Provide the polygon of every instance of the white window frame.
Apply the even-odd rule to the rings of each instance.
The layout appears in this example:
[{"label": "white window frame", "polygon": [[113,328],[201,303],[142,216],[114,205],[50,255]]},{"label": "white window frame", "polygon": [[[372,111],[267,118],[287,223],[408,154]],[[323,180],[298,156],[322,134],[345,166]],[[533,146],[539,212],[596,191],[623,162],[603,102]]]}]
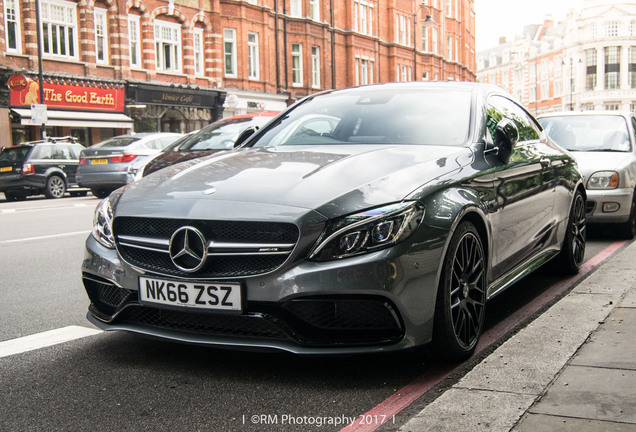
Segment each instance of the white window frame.
[{"label": "white window frame", "polygon": [[374,5],[368,1],[362,0],[354,0],[354,20],[355,30],[360,33],[368,35],[373,35],[373,23]]},{"label": "white window frame", "polygon": [[259,46],[258,33],[254,32],[248,32],[248,78],[251,80],[259,80]]},{"label": "white window frame", "polygon": [[292,17],[302,17],[302,5],[301,0],[290,0],[290,8],[289,15]]},{"label": "white window frame", "polygon": [[108,59],[108,18],[107,9],[96,7],[94,9],[94,22],[95,44],[95,49],[96,63],[101,64],[107,64],[109,60]]},{"label": "white window frame", "polygon": [[[21,53],[22,50],[21,43],[20,8],[20,0],[4,0],[5,34],[5,45],[7,53]],[[13,29],[13,38],[15,42],[15,46],[10,46],[9,41],[9,29],[12,25]]]},{"label": "white window frame", "polygon": [[142,68],[141,45],[141,38],[140,15],[128,14],[128,30],[130,68]]},{"label": "white window frame", "polygon": [[421,37],[422,45],[422,51],[425,52],[429,52],[429,43],[428,30],[428,26],[422,26],[422,39]]},{"label": "white window frame", "polygon": [[312,46],[311,51],[312,80],[311,86],[316,89],[320,88],[321,84],[320,63],[320,46]]},{"label": "white window frame", "polygon": [[365,85],[373,83],[374,59],[369,57],[357,55],[355,57],[355,71],[356,85]]},{"label": "white window frame", "polygon": [[438,54],[438,31],[437,27],[433,27],[432,30],[432,51],[434,54]]},{"label": "white window frame", "polygon": [[320,21],[320,0],[310,0],[309,3],[310,18],[315,21]]},{"label": "white window frame", "polygon": [[223,33],[223,38],[224,46],[223,50],[224,54],[224,76],[233,78],[237,77],[237,66],[236,33],[236,29],[232,28],[224,28]]},{"label": "white window frame", "polygon": [[446,0],[446,17],[452,17],[452,0]]},{"label": "white window frame", "polygon": [[452,35],[447,35],[447,60],[449,60],[449,61],[453,60],[453,39]]},{"label": "white window frame", "polygon": [[411,43],[410,38],[410,20],[406,16],[397,14],[396,17],[396,40],[400,45],[410,46]]},{"label": "white window frame", "polygon": [[194,27],[193,32],[193,38],[194,68],[194,72],[195,76],[205,76],[205,61],[204,38],[204,33],[203,29]]},{"label": "white window frame", "polygon": [[182,69],[182,48],[181,25],[167,21],[155,20],[155,46],[156,70],[160,72],[175,73],[180,73]]},{"label": "white window frame", "polygon": [[[77,3],[57,0],[41,0],[41,17],[42,29],[41,34],[42,42],[43,56],[51,58],[70,60],[78,60],[78,45],[79,31],[77,21]],[[53,27],[56,27],[57,40],[53,40]]]},{"label": "white window frame", "polygon": [[303,70],[302,47],[302,43],[292,43],[291,47],[292,65],[292,87],[302,87],[303,83]]}]

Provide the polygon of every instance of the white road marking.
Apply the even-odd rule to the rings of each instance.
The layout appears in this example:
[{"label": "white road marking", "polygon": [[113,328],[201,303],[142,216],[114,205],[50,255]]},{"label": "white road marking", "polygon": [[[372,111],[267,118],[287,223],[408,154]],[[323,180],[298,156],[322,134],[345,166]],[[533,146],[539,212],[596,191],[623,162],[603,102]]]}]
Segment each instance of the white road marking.
[{"label": "white road marking", "polygon": [[8,240],[0,241],[0,244],[4,244],[24,242],[28,241],[37,240],[41,240],[55,238],[84,234],[85,235],[90,233],[92,231],[79,231],[75,232],[50,235],[27,238]]},{"label": "white road marking", "polygon": [[59,344],[97,334],[102,333],[102,330],[78,326],[68,326],[62,328],[51,330],[11,340],[0,342],[0,358]]}]

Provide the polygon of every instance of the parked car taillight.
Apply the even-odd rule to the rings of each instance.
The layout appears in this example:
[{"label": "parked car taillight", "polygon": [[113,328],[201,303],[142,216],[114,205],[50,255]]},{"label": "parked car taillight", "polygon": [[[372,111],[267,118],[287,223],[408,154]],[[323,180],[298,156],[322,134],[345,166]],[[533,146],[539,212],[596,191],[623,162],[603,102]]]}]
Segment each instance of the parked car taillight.
[{"label": "parked car taillight", "polygon": [[135,159],[138,155],[135,154],[125,153],[123,155],[110,157],[111,162],[116,163],[129,162]]},{"label": "parked car taillight", "polygon": [[33,164],[29,163],[24,163],[22,167],[22,174],[34,174],[35,172]]},{"label": "parked car taillight", "polygon": [[88,163],[87,162],[87,158],[81,158],[80,157],[79,162],[80,165]]}]

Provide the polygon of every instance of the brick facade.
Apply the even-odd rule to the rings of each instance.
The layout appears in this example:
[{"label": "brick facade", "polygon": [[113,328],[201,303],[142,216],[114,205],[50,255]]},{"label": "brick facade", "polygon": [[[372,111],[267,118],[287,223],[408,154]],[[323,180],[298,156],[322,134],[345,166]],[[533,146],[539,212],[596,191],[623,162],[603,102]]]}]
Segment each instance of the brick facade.
[{"label": "brick facade", "polygon": [[[280,109],[294,100],[317,91],[367,83],[427,79],[475,81],[475,27],[474,0],[169,0],[39,0],[46,3],[76,6],[74,56],[43,54],[42,67],[45,83],[54,80],[96,86],[126,86],[127,113],[137,124],[153,118],[157,128],[186,132],[222,116],[263,109]],[[1,0],[3,19],[11,1],[21,5],[18,15],[20,31],[19,49],[9,49],[8,36],[0,40],[0,84],[18,72],[37,80],[38,63],[35,1]],[[153,84],[159,92],[188,91],[208,92],[218,106],[185,107],[130,99],[139,93],[132,89],[141,84]],[[107,62],[99,62],[96,40],[95,8],[106,11],[107,20],[106,31]],[[129,16],[139,21],[140,62],[132,66],[129,34]],[[157,21],[166,26],[168,43],[160,47],[162,59],[157,57],[155,27]],[[196,48],[195,35],[202,33],[202,74],[195,71]],[[226,46],[234,50],[235,71],[226,72]],[[257,71],[250,77],[250,43],[258,53]],[[0,94],[0,115],[8,115],[10,110],[6,91]],[[180,32],[179,53],[174,52],[169,32],[173,28]],[[225,29],[234,39],[227,42],[224,37]],[[93,144],[97,133],[92,130],[89,144]],[[0,23],[5,33],[9,29],[4,19]],[[427,32],[427,47],[422,34],[423,25]],[[8,138],[0,137],[0,144],[6,144]],[[424,22],[428,14],[435,22]],[[224,95],[231,95],[223,105]]]}]

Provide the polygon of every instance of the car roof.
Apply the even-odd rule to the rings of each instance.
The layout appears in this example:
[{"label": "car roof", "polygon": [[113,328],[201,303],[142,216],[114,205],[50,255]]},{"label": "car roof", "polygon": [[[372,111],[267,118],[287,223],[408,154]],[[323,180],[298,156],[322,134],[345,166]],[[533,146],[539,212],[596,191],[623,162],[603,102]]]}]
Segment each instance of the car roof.
[{"label": "car roof", "polygon": [[617,110],[587,110],[585,111],[560,111],[545,113],[537,116],[537,118],[555,117],[557,116],[561,117],[566,116],[580,116],[605,115],[609,115],[629,117],[634,115],[631,111]]}]

